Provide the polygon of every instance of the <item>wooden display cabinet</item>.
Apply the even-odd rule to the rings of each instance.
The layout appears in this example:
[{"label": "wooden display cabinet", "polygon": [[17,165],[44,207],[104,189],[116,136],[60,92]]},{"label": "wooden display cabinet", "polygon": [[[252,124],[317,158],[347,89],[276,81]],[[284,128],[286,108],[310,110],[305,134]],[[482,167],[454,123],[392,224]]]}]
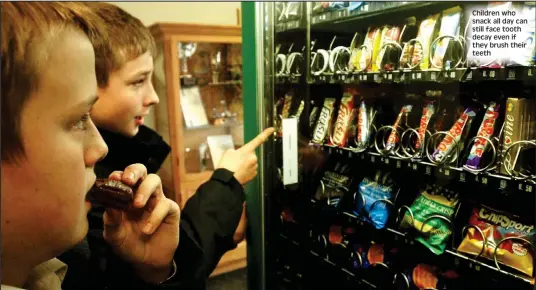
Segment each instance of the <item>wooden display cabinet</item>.
[{"label": "wooden display cabinet", "polygon": [[[227,135],[227,141],[232,140],[232,144],[227,145],[237,148],[244,144],[242,88],[242,75],[241,26],[225,26],[165,23],[155,23],[150,29],[156,41],[157,47],[153,82],[160,101],[155,110],[155,129],[173,149],[159,172],[167,196],[177,202],[183,208],[186,202],[196,191],[199,186],[210,178],[214,167],[213,160],[218,154],[211,155],[208,144],[213,148],[222,147],[225,142],[208,142],[207,136]],[[227,253],[222,259],[213,274],[214,275],[245,267],[246,263],[246,247],[244,241],[236,249]]]}]

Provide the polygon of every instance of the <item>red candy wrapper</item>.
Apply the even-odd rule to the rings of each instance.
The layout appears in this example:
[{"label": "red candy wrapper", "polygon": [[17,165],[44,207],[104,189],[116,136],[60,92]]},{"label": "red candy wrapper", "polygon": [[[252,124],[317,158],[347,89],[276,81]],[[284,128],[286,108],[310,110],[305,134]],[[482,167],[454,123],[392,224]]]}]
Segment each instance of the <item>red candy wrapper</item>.
[{"label": "red candy wrapper", "polygon": [[405,105],[407,106],[403,106],[393,126],[395,128],[391,132],[387,141],[386,150],[391,150],[399,140],[399,137],[396,131],[399,127],[402,120],[403,116],[409,114],[411,111],[413,106],[411,105]]},{"label": "red candy wrapper", "polygon": [[428,125],[431,119],[435,112],[434,102],[430,100],[427,104],[423,109],[423,113],[420,121],[420,125],[418,130],[418,134],[419,138],[417,140],[415,149],[420,149],[422,144],[425,140],[425,134],[428,127]]},{"label": "red candy wrapper", "polygon": [[344,94],[342,98],[337,119],[332,133],[330,137],[329,144],[336,146],[343,147],[346,145],[349,125],[354,109],[354,103],[353,96],[349,94]]},{"label": "red candy wrapper", "polygon": [[327,98],[324,100],[324,104],[320,112],[318,120],[314,131],[313,136],[312,142],[318,144],[322,144],[324,141],[329,130],[332,117],[334,111],[334,107],[335,99],[333,98]]},{"label": "red candy wrapper", "polygon": [[[481,125],[478,131],[477,136],[481,137],[485,137],[491,140],[494,133],[496,121],[499,115],[499,107],[496,103],[492,102],[488,107]],[[466,164],[466,166],[472,169],[478,169],[480,162],[482,158],[483,154],[489,145],[489,142],[486,140],[481,138],[477,138],[474,143],[470,151]]]},{"label": "red candy wrapper", "polygon": [[456,144],[460,144],[464,130],[472,120],[476,114],[472,109],[468,108],[464,112],[453,126],[448,132],[453,136],[446,135],[433,154],[432,157],[436,162],[440,162],[455,148]]}]

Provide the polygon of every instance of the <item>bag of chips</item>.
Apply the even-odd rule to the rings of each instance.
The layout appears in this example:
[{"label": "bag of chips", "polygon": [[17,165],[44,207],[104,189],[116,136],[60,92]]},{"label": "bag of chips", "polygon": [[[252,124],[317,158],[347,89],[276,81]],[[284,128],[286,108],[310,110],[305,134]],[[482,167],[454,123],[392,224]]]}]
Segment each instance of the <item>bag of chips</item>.
[{"label": "bag of chips", "polygon": [[411,213],[408,211],[405,212],[404,217],[401,223],[401,228],[412,228],[420,234],[415,238],[438,256],[445,251],[445,249],[449,238],[452,232],[451,224],[444,219],[437,217],[440,216],[452,221],[459,201],[458,194],[438,186],[434,185],[429,185],[426,189],[421,192],[419,196],[410,207]]},{"label": "bag of chips", "polygon": [[325,171],[322,178],[319,186],[314,196],[314,200],[320,201],[327,200],[327,204],[331,206],[337,206],[339,202],[342,197],[347,191],[352,181],[352,177],[351,168],[347,165],[340,162],[336,162],[334,166]]},{"label": "bag of chips", "polygon": [[482,251],[482,257],[493,260],[493,255],[498,244],[499,246],[496,253],[498,263],[502,264],[513,268],[529,276],[533,276],[533,262],[534,252],[526,243],[513,239],[500,243],[504,239],[510,237],[517,237],[522,238],[534,245],[535,232],[534,225],[525,224],[518,221],[509,216],[486,207],[482,206],[474,209],[468,224],[481,230],[479,231],[474,228],[469,228],[466,235],[458,248],[459,252],[475,255],[479,255]]},{"label": "bag of chips", "polygon": [[359,185],[358,191],[355,195],[355,214],[360,216],[368,222],[374,225],[378,229],[382,229],[386,226],[389,216],[390,210],[392,210],[392,202],[390,205],[388,201],[392,201],[394,188],[392,180],[388,172],[384,175],[379,171],[378,171],[374,180],[370,180],[367,176]]}]

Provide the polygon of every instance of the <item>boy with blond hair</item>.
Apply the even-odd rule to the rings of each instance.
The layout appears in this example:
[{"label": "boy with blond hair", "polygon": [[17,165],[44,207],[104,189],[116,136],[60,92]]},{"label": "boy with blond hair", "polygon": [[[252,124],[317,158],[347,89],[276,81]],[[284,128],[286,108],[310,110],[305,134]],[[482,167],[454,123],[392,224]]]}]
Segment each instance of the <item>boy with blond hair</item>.
[{"label": "boy with blond hair", "polygon": [[[56,257],[82,240],[88,231],[87,213],[91,206],[85,197],[95,180],[94,167],[107,153],[108,149],[89,116],[91,109],[97,98],[97,87],[93,46],[90,39],[106,39],[100,19],[93,17],[87,6],[77,3],[1,2],[2,42],[1,78],[2,84],[1,117],[2,135],[1,202],[2,242],[1,265],[2,289],[61,289],[61,282],[67,269]],[[134,196],[140,200],[124,219],[115,219],[118,213],[108,209],[105,215],[104,237],[118,258],[128,262],[139,278],[147,285],[156,284],[166,280],[172,272],[173,254],[179,241],[178,228],[180,213],[178,205],[163,195],[160,179],[155,175],[148,175],[144,166],[135,165],[110,177],[119,180],[124,175],[134,175],[127,183],[140,185]]]}]

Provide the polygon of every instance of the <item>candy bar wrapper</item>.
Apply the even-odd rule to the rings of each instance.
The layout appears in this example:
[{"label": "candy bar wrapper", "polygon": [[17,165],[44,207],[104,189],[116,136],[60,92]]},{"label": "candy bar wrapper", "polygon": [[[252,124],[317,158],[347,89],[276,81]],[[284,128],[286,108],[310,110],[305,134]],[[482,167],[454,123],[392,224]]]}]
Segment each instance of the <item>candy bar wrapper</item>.
[{"label": "candy bar wrapper", "polygon": [[391,150],[399,141],[399,137],[396,130],[398,130],[399,127],[403,117],[411,112],[413,106],[411,105],[405,105],[407,106],[403,106],[393,126],[395,128],[391,132],[388,138],[386,146],[386,150]]},{"label": "candy bar wrapper", "polygon": [[345,147],[347,142],[347,135],[350,121],[353,114],[354,108],[354,99],[352,95],[348,94],[344,94],[341,101],[339,108],[338,116],[334,126],[332,134],[329,139],[329,145],[332,145],[341,147]]},{"label": "candy bar wrapper", "polygon": [[[448,35],[457,36],[459,31],[461,12],[462,12],[461,7],[457,6],[443,11],[443,15],[441,21],[440,36],[444,35]],[[443,61],[448,45],[450,41],[450,38],[442,38],[436,46],[433,57],[433,63],[438,67],[442,67]]]},{"label": "candy bar wrapper", "polygon": [[371,69],[373,53],[374,44],[377,38],[377,34],[381,36],[381,28],[375,28],[369,27],[364,41],[363,45],[367,47],[366,49],[359,50],[352,62],[353,62],[354,67],[358,68],[358,70],[362,70],[367,71]]},{"label": "candy bar wrapper", "polygon": [[380,31],[380,33],[376,34],[374,41],[372,53],[372,61],[371,70],[372,72],[376,72],[380,71],[376,63],[377,58],[379,57],[380,51],[381,46],[383,42],[383,40],[390,29],[390,27],[388,26],[383,26]]},{"label": "candy bar wrapper", "polygon": [[[427,190],[422,191],[419,196],[410,207],[413,216],[413,220],[409,212],[406,212],[401,224],[401,228],[412,228],[421,233],[416,239],[424,245],[436,255],[442,254],[445,250],[449,238],[452,232],[451,225],[444,220],[440,219],[427,219],[435,215],[440,215],[445,217],[452,221],[455,213],[455,209],[459,203],[458,194],[438,186],[428,186]],[[424,228],[422,224],[426,221]],[[423,232],[420,231],[422,227]]]},{"label": "candy bar wrapper", "polygon": [[321,107],[319,106],[314,106],[311,111],[311,113],[309,117],[309,129],[312,133],[313,132],[315,125],[317,119],[320,111],[321,111]]},{"label": "candy bar wrapper", "polygon": [[[440,162],[447,156],[451,153],[451,151],[456,148],[457,143],[461,147],[460,143],[465,132],[466,128],[468,128],[470,123],[476,114],[473,110],[468,108],[464,112],[453,126],[449,131],[449,132],[453,137],[446,135],[441,142],[438,147],[433,154],[432,157],[435,161]],[[462,149],[460,147],[460,152]]]},{"label": "candy bar wrapper", "polygon": [[[384,49],[382,51],[381,47],[386,44],[384,43],[391,42],[399,42],[400,32],[401,34],[401,28],[397,26],[392,26],[394,27],[388,27],[385,32],[383,36],[380,44],[380,48],[379,52],[378,57],[382,61],[385,54],[385,53],[389,51],[389,49],[393,49],[394,48],[388,46]],[[388,67],[383,68],[387,70],[394,68]]]},{"label": "candy bar wrapper", "polygon": [[[477,134],[478,137],[483,137],[487,138],[491,140],[494,133],[496,121],[499,115],[499,107],[496,103],[492,102],[488,107],[485,113],[485,115]],[[468,157],[466,164],[469,168],[474,169],[478,169],[481,160],[484,153],[489,145],[489,142],[484,139],[477,138],[473,144]]]},{"label": "candy bar wrapper", "polygon": [[357,134],[358,128],[357,130],[358,122],[358,116],[359,108],[354,108],[354,109],[350,118],[347,134],[348,145],[351,147],[355,145],[357,145],[355,140],[357,139]]},{"label": "candy bar wrapper", "polygon": [[412,65],[414,65],[420,62],[420,70],[427,70],[429,67],[429,56],[430,52],[429,49],[430,45],[433,40],[436,24],[439,17],[439,13],[429,16],[428,18],[421,22],[417,38],[422,44],[422,46],[417,44],[415,45],[411,61]]},{"label": "candy bar wrapper", "polygon": [[374,110],[366,105],[365,101],[361,101],[358,113],[357,136],[357,144],[356,144],[358,148],[366,148],[370,138],[371,132],[371,126],[373,119],[374,114]]},{"label": "candy bar wrapper", "polygon": [[[495,248],[504,238],[511,237],[520,237],[534,244],[536,231],[533,224],[526,224],[507,215],[483,206],[474,208],[468,224],[477,227],[482,231],[484,238],[478,231],[473,228],[469,228],[466,235],[457,250],[460,252],[477,256],[481,252],[483,247],[485,247],[482,256],[493,261],[493,255]],[[533,268],[534,254],[527,244],[516,240],[509,240],[500,244],[497,253],[497,262],[515,269],[529,276],[533,276]]]},{"label": "candy bar wrapper", "polygon": [[282,110],[282,114],[281,114],[283,119],[288,118],[292,104],[292,95],[290,94],[286,94],[284,98],[283,108]]},{"label": "candy bar wrapper", "polygon": [[429,101],[423,109],[423,113],[421,118],[420,121],[420,125],[418,130],[418,134],[419,138],[417,138],[416,147],[416,149],[419,149],[425,141],[426,133],[427,128],[430,121],[435,112],[435,108],[434,103],[433,101]]},{"label": "candy bar wrapper", "polygon": [[517,141],[525,140],[524,139],[529,136],[530,128],[528,125],[529,119],[534,117],[534,112],[530,112],[533,110],[532,100],[517,98],[508,98],[506,104],[506,110],[504,123],[503,127],[501,147],[501,155],[502,159],[501,162],[500,173],[508,175],[507,167],[511,171],[516,168],[516,164],[519,162],[523,162],[523,160],[518,160],[519,154],[517,148],[513,148],[506,153],[506,149]]},{"label": "candy bar wrapper", "polygon": [[299,105],[297,110],[296,113],[292,114],[291,118],[298,118],[298,121],[300,117],[302,112],[303,112],[304,106],[304,101],[302,100]]},{"label": "candy bar wrapper", "polygon": [[331,121],[334,111],[335,98],[327,98],[324,100],[324,104],[320,112],[318,120],[314,131],[313,136],[312,142],[318,144],[322,144],[324,141],[331,126]]}]

